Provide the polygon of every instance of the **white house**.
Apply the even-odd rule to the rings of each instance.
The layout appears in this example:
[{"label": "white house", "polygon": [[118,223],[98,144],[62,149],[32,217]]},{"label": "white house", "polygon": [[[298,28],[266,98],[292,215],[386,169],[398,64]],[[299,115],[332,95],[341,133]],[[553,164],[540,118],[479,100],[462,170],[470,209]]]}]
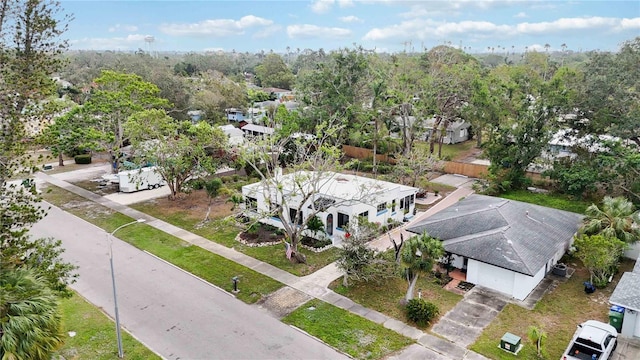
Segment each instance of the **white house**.
[{"label": "white house", "polygon": [[621,336],[629,338],[640,338],[640,257],[638,257],[635,264],[633,271],[624,273],[617,285],[609,300],[612,305],[616,305],[624,309],[624,315],[622,323]]},{"label": "white house", "polygon": [[473,194],[411,227],[406,230],[419,234],[425,232],[442,241],[445,251],[453,257],[452,265],[466,273],[466,281],[498,291],[520,300],[524,300],[561,258],[570,245],[582,219],[581,215],[574,213],[516,201],[493,197]]},{"label": "white house", "polygon": [[230,124],[226,125],[219,126],[222,131],[227,135],[229,145],[233,146],[242,145],[244,142],[244,132],[240,129]]},{"label": "white house", "polygon": [[[350,221],[359,217],[364,217],[370,222],[384,225],[391,221],[401,221],[413,215],[415,206],[415,198],[418,188],[352,175],[330,172],[319,172],[302,171],[284,175],[278,174],[275,180],[268,180],[243,186],[242,192],[245,203],[245,214],[254,217],[262,217],[259,221],[283,229],[282,221],[290,222],[297,217],[297,209],[302,208],[304,219],[314,214],[320,218],[324,225],[326,237],[331,238],[334,244],[340,241]],[[269,211],[269,206],[286,206],[283,212],[285,216],[282,220]],[[276,195],[273,190],[276,183],[283,185],[282,195]],[[300,203],[303,199],[302,193],[313,194],[307,197],[301,208]]]}]

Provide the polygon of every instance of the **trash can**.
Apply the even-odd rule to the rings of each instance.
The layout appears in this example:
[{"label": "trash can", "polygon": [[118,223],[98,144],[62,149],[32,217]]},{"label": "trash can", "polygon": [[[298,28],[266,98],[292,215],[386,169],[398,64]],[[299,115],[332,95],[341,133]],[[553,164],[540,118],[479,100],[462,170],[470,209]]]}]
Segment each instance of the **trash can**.
[{"label": "trash can", "polygon": [[617,331],[619,333],[621,332],[624,316],[625,308],[620,306],[614,305],[610,307],[609,316],[609,324],[613,326]]}]

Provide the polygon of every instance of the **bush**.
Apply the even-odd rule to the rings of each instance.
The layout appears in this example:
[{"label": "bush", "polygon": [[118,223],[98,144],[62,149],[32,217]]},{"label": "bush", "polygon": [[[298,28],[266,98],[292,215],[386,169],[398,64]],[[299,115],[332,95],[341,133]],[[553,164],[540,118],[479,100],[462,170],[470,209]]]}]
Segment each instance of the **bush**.
[{"label": "bush", "polygon": [[229,176],[224,176],[220,177],[220,179],[223,183],[227,183],[231,182],[231,177]]},{"label": "bush", "polygon": [[237,174],[235,174],[232,176],[233,182],[238,182],[240,178],[241,177]]},{"label": "bush", "polygon": [[81,155],[76,155],[74,158],[76,164],[90,164],[92,160],[91,158],[91,154],[79,154]]},{"label": "bush", "polygon": [[317,249],[323,248],[327,246],[332,244],[332,241],[329,239],[317,239],[309,237],[303,237],[300,242],[304,245]]},{"label": "bush", "polygon": [[204,187],[204,180],[200,179],[192,179],[188,181],[185,184],[187,188],[194,190],[202,190]]},{"label": "bush", "polygon": [[423,299],[411,299],[406,306],[407,318],[412,321],[421,326],[428,324],[432,320],[439,315],[439,309],[434,303],[428,302]]}]

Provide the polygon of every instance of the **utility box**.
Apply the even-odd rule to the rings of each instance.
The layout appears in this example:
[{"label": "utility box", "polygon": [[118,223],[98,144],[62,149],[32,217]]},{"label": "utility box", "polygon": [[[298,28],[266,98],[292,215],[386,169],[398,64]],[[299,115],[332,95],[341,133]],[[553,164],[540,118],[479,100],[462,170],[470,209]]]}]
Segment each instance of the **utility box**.
[{"label": "utility box", "polygon": [[507,332],[503,336],[500,341],[500,348],[510,353],[517,354],[520,350],[522,348],[521,339],[520,337],[511,333]]},{"label": "utility box", "polygon": [[621,332],[624,316],[625,308],[620,306],[614,305],[610,307],[609,318],[609,324],[614,327],[617,331],[619,333]]}]

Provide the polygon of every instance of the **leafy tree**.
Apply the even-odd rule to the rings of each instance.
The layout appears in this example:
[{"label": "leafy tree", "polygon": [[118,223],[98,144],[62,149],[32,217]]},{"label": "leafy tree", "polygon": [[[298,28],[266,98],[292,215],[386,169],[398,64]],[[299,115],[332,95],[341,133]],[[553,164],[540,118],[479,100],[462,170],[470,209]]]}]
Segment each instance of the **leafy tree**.
[{"label": "leafy tree", "polygon": [[336,263],[337,267],[343,271],[343,286],[348,287],[350,281],[364,282],[373,281],[378,282],[386,278],[394,276],[395,262],[385,253],[378,253],[373,249],[368,246],[368,242],[379,233],[379,228],[372,223],[368,222],[363,218],[359,218],[347,226],[347,234],[342,241],[342,246],[339,250],[339,257]]},{"label": "leafy tree", "polygon": [[120,161],[121,149],[124,145],[126,140],[123,128],[124,124],[130,116],[144,110],[169,107],[168,101],[159,97],[160,89],[155,85],[145,81],[138,75],[122,73],[105,70],[94,80],[95,86],[89,99],[83,107],[85,119],[96,132],[101,134],[100,143],[101,147],[107,150],[114,158],[113,170],[116,174],[120,167]]},{"label": "leafy tree", "polygon": [[409,285],[405,298],[406,301],[413,299],[414,288],[420,274],[427,274],[431,272],[433,268],[434,262],[444,255],[444,249],[441,241],[435,238],[431,237],[424,232],[422,235],[412,237],[405,242],[401,252],[401,260],[403,271],[403,276],[406,278]]},{"label": "leafy tree", "polygon": [[61,317],[58,311],[57,298],[48,286],[46,281],[39,277],[38,272],[25,268],[0,272],[0,359],[25,359],[46,360],[51,359],[52,353],[62,345],[64,338],[61,329]]},{"label": "leafy tree", "polygon": [[223,184],[220,178],[215,177],[204,181],[204,188],[207,194],[209,200],[208,205],[207,211],[203,222],[206,222],[210,220],[209,217],[213,200],[215,198],[218,196]]},{"label": "leafy tree", "polygon": [[205,122],[200,122],[195,125],[187,121],[179,123],[167,115],[164,110],[153,109],[139,112],[130,116],[125,125],[125,132],[129,137],[134,150],[133,156],[141,161],[152,163],[166,182],[171,191],[170,199],[176,199],[177,194],[182,192],[183,186],[187,180],[213,174],[226,159],[227,136],[218,128],[214,127]]},{"label": "leafy tree", "polygon": [[591,282],[598,287],[606,287],[609,277],[615,273],[620,260],[628,244],[614,237],[607,237],[603,235],[583,235],[575,238],[574,245],[577,250],[576,255],[583,263],[590,273],[591,277]]},{"label": "leafy tree", "polygon": [[640,238],[640,212],[636,211],[633,203],[622,197],[613,197],[605,196],[600,207],[594,204],[587,208],[584,223],[581,229],[581,233],[588,235],[601,235],[607,238],[615,238],[625,243],[630,244],[637,242]]},{"label": "leafy tree", "polygon": [[423,177],[430,171],[436,171],[440,170],[442,166],[442,162],[438,160],[431,154],[429,152],[426,147],[415,147],[408,154],[399,156],[396,159],[396,163],[394,167],[394,173],[395,181],[414,187],[418,185],[418,180]]},{"label": "leafy tree", "polygon": [[285,89],[291,89],[294,82],[294,75],[284,62],[280,55],[273,53],[267,55],[260,65],[255,67],[256,76],[259,82],[258,85],[264,87],[273,87]]},{"label": "leafy tree", "polygon": [[59,3],[52,1],[22,0],[13,0],[0,2],[0,85],[0,148],[0,187],[4,187],[4,181],[17,171],[30,170],[30,165],[24,155],[25,145],[23,141],[26,136],[25,123],[32,120],[31,115],[38,115],[40,108],[34,105],[55,91],[55,85],[50,76],[61,69],[63,61],[59,56],[67,49],[67,41],[59,38],[66,30],[70,16],[63,14]]},{"label": "leafy tree", "polygon": [[225,109],[234,107],[237,108],[243,108],[247,103],[247,95],[245,87],[226,78],[223,73],[216,71],[207,71],[201,75],[201,78],[193,81],[191,85],[193,94],[190,105],[194,108],[199,109],[205,112],[207,119],[214,123],[222,121]]}]

